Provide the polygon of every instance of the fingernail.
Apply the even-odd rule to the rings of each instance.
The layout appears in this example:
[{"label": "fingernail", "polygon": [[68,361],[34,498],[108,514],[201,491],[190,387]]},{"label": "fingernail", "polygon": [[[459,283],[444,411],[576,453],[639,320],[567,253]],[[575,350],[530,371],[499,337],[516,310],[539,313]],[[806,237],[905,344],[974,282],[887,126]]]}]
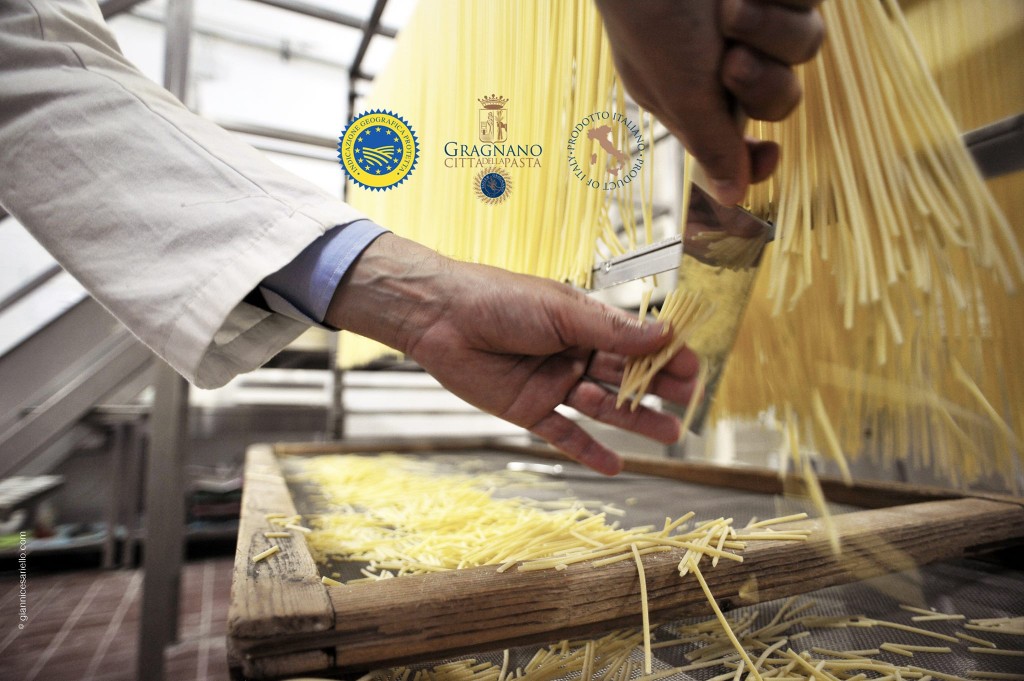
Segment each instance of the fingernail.
[{"label": "fingernail", "polygon": [[711,190],[718,202],[726,206],[731,206],[740,203],[744,196],[744,188],[733,180],[724,180],[710,179]]}]

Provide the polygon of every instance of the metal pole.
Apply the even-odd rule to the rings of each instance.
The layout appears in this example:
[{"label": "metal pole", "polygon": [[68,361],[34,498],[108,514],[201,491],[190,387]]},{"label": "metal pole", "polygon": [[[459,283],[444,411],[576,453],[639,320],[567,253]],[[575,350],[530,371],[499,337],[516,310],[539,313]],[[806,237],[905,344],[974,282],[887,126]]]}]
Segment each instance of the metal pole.
[{"label": "metal pole", "polygon": [[102,0],[99,5],[103,18],[108,19],[128,11],[145,0]]},{"label": "metal pole", "polygon": [[181,567],[184,551],[184,487],[183,482],[187,433],[188,383],[168,366],[164,365],[158,369],[151,427],[149,454],[147,458],[145,513],[144,556],[143,561],[144,575],[141,620],[138,651],[138,671],[153,681],[161,681],[164,677],[164,649],[177,638]]},{"label": "metal pole", "polygon": [[[156,387],[152,413],[149,455],[147,463],[143,593],[137,664],[138,675],[156,681],[164,679],[164,648],[177,638],[181,567],[184,553],[185,512],[184,505],[184,471],[188,433],[188,383],[168,365],[163,364],[157,369]],[[165,85],[177,98],[187,105],[189,56],[194,0],[169,0],[167,7],[165,46]]]},{"label": "metal pole", "polygon": [[[253,0],[260,3],[311,17],[320,19],[352,28],[364,28],[363,22],[359,17],[347,14],[331,9],[298,0]],[[397,29],[377,25],[373,26],[373,32],[386,37],[393,38],[397,35]]]},{"label": "metal pole", "polygon": [[166,13],[164,85],[168,90],[187,106],[190,51],[193,17],[193,0],[169,0]]},{"label": "metal pole", "polygon": [[380,25],[380,20],[388,0],[376,0],[373,8],[365,26],[363,28],[363,34],[355,55],[350,71],[351,78],[363,77],[361,66],[369,45],[375,33],[377,33]]}]

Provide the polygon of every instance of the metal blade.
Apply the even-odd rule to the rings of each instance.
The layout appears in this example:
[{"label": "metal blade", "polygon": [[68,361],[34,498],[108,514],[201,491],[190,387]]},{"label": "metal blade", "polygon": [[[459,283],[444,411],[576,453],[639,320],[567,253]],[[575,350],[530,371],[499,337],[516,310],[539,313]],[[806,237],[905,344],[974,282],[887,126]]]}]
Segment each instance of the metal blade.
[{"label": "metal blade", "polygon": [[678,287],[697,294],[714,305],[714,312],[709,321],[694,332],[687,343],[709,366],[708,382],[704,398],[691,425],[691,431],[700,432],[710,407],[729,352],[732,348],[754,283],[765,245],[775,237],[772,225],[737,206],[722,206],[694,183],[684,233],[601,263],[593,269],[592,283],[595,290],[678,268]]}]

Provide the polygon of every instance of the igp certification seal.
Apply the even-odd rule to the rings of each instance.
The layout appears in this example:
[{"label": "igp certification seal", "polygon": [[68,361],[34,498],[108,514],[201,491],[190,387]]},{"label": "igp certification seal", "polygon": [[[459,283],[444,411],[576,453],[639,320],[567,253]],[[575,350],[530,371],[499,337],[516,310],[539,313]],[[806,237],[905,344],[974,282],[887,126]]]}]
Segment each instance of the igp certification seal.
[{"label": "igp certification seal", "polygon": [[361,186],[376,191],[386,190],[403,182],[413,172],[418,156],[418,142],[413,129],[403,118],[389,111],[374,110],[357,115],[339,137],[338,156],[342,167],[348,176]]}]

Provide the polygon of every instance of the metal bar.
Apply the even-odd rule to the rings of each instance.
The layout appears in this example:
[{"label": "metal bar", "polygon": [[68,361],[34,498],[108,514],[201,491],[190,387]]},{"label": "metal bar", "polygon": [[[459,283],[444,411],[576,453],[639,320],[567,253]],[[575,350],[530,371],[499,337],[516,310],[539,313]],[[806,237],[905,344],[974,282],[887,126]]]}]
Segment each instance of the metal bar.
[{"label": "metal bar", "polygon": [[[356,77],[350,69],[348,76],[348,88],[347,107],[346,126],[355,118],[355,102],[357,97],[355,87]],[[341,197],[343,201],[347,201],[349,197],[349,183],[347,179],[343,177]]]},{"label": "metal bar", "polygon": [[963,140],[985,178],[997,177],[1024,169],[1024,113],[1020,113],[963,134]]},{"label": "metal bar", "polygon": [[145,0],[104,0],[98,4],[104,19],[109,19],[120,14],[128,11]]},{"label": "metal bar", "polygon": [[374,6],[363,30],[363,34],[350,69],[350,76],[353,78],[364,78],[361,67],[370,42],[379,25],[381,16],[387,3],[387,0],[376,0]]},{"label": "metal bar", "polygon": [[120,522],[120,509],[123,495],[127,452],[127,425],[115,422],[108,427],[108,436],[107,443],[110,469],[112,473],[109,477],[110,488],[108,492],[106,521],[107,529],[103,542],[102,557],[102,568],[111,569],[115,565],[116,541],[116,530]]},{"label": "metal bar", "polygon": [[2,313],[22,299],[32,293],[37,289],[61,273],[64,269],[58,264],[54,264],[49,268],[38,274],[24,283],[0,301],[0,313]]},{"label": "metal bar", "polygon": [[[164,653],[166,646],[177,638],[181,568],[184,552],[184,493],[183,474],[188,427],[188,383],[169,366],[161,363],[156,374],[149,455],[147,459],[145,501],[146,512],[143,591],[137,654],[137,675],[157,681],[165,679]],[[190,45],[194,5],[193,0],[169,0],[166,17],[164,86],[176,97],[187,105]]]},{"label": "metal bar", "polygon": [[153,355],[126,331],[109,339],[105,344],[75,376],[38,407],[31,411],[0,435],[0,477],[16,473],[35,474],[46,464],[53,464],[45,457],[37,456],[83,418],[96,403],[128,378],[145,369]]},{"label": "metal bar", "polygon": [[[196,26],[192,29],[194,34],[231,44],[254,48],[281,55],[283,50],[280,42],[271,42],[252,36],[235,35],[210,28]],[[289,55],[290,60],[301,60],[323,65],[333,68],[349,69],[349,65],[319,56],[306,51],[301,46],[289,45]],[[163,26],[164,22],[162,16],[153,15],[144,8],[139,11],[130,14],[135,19]]]},{"label": "metal bar", "polygon": [[166,30],[165,41],[164,86],[187,107],[189,68],[189,60],[193,18],[193,0],[169,0],[165,22]]},{"label": "metal bar", "polygon": [[122,513],[125,535],[121,554],[120,565],[125,568],[135,568],[135,551],[139,528],[139,513],[141,504],[143,465],[147,443],[145,432],[147,425],[142,419],[127,424],[128,452],[125,480],[125,492],[123,499]]},{"label": "metal bar", "polygon": [[[42,404],[101,358],[103,350],[113,336],[123,333],[123,326],[93,299],[85,294],[80,301],[72,304],[7,351],[0,359],[0,434],[19,422],[27,410]],[[5,465],[0,457],[0,470]]]},{"label": "metal bar", "polygon": [[332,163],[336,165],[338,161],[337,157],[294,149],[290,149],[264,144],[249,142],[250,146],[258,150],[269,153],[286,155],[299,158]]},{"label": "metal bar", "polygon": [[232,132],[253,135],[266,138],[298,143],[327,148],[336,151],[338,144],[337,139],[288,130],[238,122],[217,122],[218,126]]},{"label": "metal bar", "polygon": [[[963,142],[985,177],[995,177],[1024,169],[1024,114],[1018,114],[971,131],[963,135]],[[599,289],[675,269],[679,264],[683,250],[681,237],[675,236],[599,264],[593,270],[592,288]],[[663,139],[661,134],[654,141]]]},{"label": "metal bar", "polygon": [[678,269],[683,252],[682,235],[676,235],[650,245],[638,249],[634,251],[605,261],[594,268],[592,276],[592,288],[597,290],[663,272]]},{"label": "metal bar", "polygon": [[184,551],[184,506],[183,477],[187,431],[187,406],[188,384],[169,366],[163,364],[158,371],[152,417],[152,432],[146,471],[144,576],[137,670],[148,679],[160,681],[165,678],[164,653],[166,646],[177,638],[178,612],[181,567]]},{"label": "metal bar", "polygon": [[[364,22],[358,17],[297,0],[253,0],[259,3],[311,17],[354,28],[364,29]],[[395,38],[397,34],[397,29],[382,26],[377,23],[372,29],[375,34],[390,38]]]},{"label": "metal bar", "polygon": [[[984,177],[989,178],[999,176],[1024,169],[1024,112],[989,124],[963,134],[962,138],[964,144],[973,157]],[[672,136],[670,132],[666,131],[652,138],[652,146]],[[640,152],[633,151],[633,156]]]},{"label": "metal bar", "polygon": [[345,435],[345,425],[346,411],[344,407],[344,394],[345,388],[344,383],[345,371],[339,367],[338,348],[339,337],[335,336],[328,350],[328,361],[331,380],[331,398],[327,410],[325,431],[329,439],[342,439]]}]

